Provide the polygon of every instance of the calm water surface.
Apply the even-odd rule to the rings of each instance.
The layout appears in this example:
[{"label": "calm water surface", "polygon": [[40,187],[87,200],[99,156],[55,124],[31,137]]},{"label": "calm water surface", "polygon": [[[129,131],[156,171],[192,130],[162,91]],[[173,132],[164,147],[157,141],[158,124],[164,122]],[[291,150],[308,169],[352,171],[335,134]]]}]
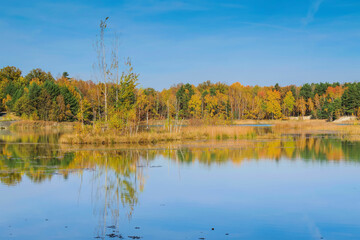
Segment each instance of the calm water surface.
[{"label": "calm water surface", "polygon": [[258,141],[218,142],[145,147],[81,148],[57,144],[58,135],[26,135],[19,137],[8,134],[0,137],[0,239],[178,239],[360,239],[360,144],[341,141],[330,136],[290,136],[280,140]]}]

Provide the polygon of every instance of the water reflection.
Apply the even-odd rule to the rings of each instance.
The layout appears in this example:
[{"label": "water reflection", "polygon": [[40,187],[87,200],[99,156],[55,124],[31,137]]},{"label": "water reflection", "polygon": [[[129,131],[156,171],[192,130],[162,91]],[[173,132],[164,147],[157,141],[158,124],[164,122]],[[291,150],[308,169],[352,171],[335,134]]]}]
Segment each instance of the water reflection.
[{"label": "water reflection", "polygon": [[345,142],[328,136],[288,136],[283,139],[260,141],[214,142],[165,146],[158,149],[141,147],[130,149],[103,149],[71,150],[66,146],[59,145],[57,141],[59,134],[45,135],[40,134],[17,137],[9,135],[1,138],[0,149],[0,181],[3,185],[15,186],[27,178],[34,183],[40,183],[46,181],[51,181],[54,176],[61,176],[66,180],[70,174],[78,175],[80,179],[85,171],[92,173],[90,181],[81,184],[92,184],[92,198],[94,214],[98,217],[98,226],[96,232],[96,237],[103,238],[121,237],[119,219],[123,213],[130,220],[139,201],[139,196],[145,187],[147,169],[154,167],[153,160],[160,157],[177,163],[189,165],[195,163],[205,166],[218,165],[231,163],[239,165],[245,161],[262,160],[277,161],[281,159],[312,161],[343,161],[356,162],[360,161],[360,143]]},{"label": "water reflection", "polygon": [[143,189],[143,183],[142,170],[144,166],[149,166],[151,161],[159,155],[170,160],[186,163],[198,162],[205,165],[218,164],[230,162],[238,164],[247,160],[257,160],[262,159],[277,160],[284,158],[292,160],[297,159],[308,161],[360,161],[360,142],[348,142],[326,136],[290,136],[284,139],[260,141],[243,141],[222,143],[216,142],[210,143],[175,146],[158,149],[151,149],[142,148],[129,150],[125,149],[113,150],[109,149],[97,150],[63,150],[67,147],[62,147],[57,144],[58,135],[44,136],[40,135],[17,139],[13,141],[0,143],[0,182],[7,185],[14,185],[20,182],[24,175],[34,182],[40,182],[51,179],[53,175],[61,174],[66,179],[71,171],[80,173],[85,169],[96,169],[99,174],[106,170],[115,173],[117,177],[122,177],[120,183],[131,191],[128,178],[135,174],[139,179],[139,188]]},{"label": "water reflection", "polygon": [[18,138],[10,135],[3,137],[6,141],[0,142],[0,182],[5,185],[12,186],[20,183],[25,176],[35,183],[40,183],[47,180],[51,180],[54,175],[61,175],[66,180],[71,173],[77,174],[81,176],[83,172],[91,170],[93,173],[90,184],[93,186],[92,194],[92,199],[94,203],[94,213],[99,216],[98,236],[103,238],[107,232],[110,225],[112,231],[116,231],[118,227],[117,219],[119,218],[120,210],[125,209],[125,214],[130,219],[134,208],[138,201],[138,195],[143,189],[144,185],[144,181],[142,168],[137,168],[139,161],[141,155],[139,151],[118,151],[114,150],[102,151],[65,151],[60,148],[57,141],[60,134],[43,135],[41,134],[32,134],[34,135],[22,136]]}]

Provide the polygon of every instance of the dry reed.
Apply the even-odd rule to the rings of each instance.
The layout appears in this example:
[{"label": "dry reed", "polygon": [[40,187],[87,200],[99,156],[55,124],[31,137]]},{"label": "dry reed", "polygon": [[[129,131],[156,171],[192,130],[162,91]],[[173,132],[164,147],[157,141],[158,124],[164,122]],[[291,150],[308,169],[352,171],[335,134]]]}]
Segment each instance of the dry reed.
[{"label": "dry reed", "polygon": [[204,140],[215,139],[219,140],[253,138],[255,137],[254,128],[250,127],[222,126],[197,126],[199,127],[190,126],[188,127],[183,127],[180,131],[171,133],[161,130],[146,132],[139,132],[131,135],[127,134],[120,134],[115,131],[92,132],[93,131],[80,131],[69,134],[65,134],[61,136],[60,141],[61,143],[74,144],[108,144],[131,143],[153,143],[170,141],[191,140]]}]

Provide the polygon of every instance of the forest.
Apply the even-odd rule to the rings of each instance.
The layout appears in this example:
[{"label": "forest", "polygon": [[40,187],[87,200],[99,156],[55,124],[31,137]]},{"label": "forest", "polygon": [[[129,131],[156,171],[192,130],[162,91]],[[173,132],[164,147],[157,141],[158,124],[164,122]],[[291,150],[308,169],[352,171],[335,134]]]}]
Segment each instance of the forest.
[{"label": "forest", "polygon": [[288,119],[292,117],[299,117],[310,116],[314,119],[326,119],[332,121],[344,115],[360,117],[360,83],[313,83],[300,86],[293,85],[285,86],[245,86],[238,82],[228,85],[220,82],[214,83],[208,81],[195,85],[181,83],[161,91],[150,88],[142,88],[138,86],[139,75],[133,72],[132,65],[128,63],[128,69],[118,76],[117,81],[102,82],[98,81],[85,81],[72,78],[65,72],[55,79],[50,72],[46,72],[40,69],[34,69],[25,75],[21,70],[13,66],[4,67],[0,71],[0,110],[14,113],[23,119],[64,122],[64,121],[77,122],[87,125],[99,122],[104,123],[111,128],[128,131],[142,123],[157,120],[163,120],[167,123],[182,120],[195,120],[207,124],[228,123],[233,120],[254,119],[258,120],[267,119]]}]

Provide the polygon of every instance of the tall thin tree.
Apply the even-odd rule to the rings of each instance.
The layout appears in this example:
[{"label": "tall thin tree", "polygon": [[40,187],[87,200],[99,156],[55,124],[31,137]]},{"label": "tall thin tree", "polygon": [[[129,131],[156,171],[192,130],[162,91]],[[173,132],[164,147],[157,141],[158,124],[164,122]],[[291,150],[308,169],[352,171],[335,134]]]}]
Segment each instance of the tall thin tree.
[{"label": "tall thin tree", "polygon": [[99,80],[104,84],[103,88],[104,100],[104,114],[105,120],[107,123],[108,117],[108,94],[107,85],[108,75],[109,71],[107,65],[106,55],[105,36],[104,38],[106,27],[107,29],[107,23],[106,23],[109,18],[110,17],[106,17],[105,20],[101,20],[99,25],[100,29],[100,33],[96,42],[97,62],[96,67],[99,72]]}]

